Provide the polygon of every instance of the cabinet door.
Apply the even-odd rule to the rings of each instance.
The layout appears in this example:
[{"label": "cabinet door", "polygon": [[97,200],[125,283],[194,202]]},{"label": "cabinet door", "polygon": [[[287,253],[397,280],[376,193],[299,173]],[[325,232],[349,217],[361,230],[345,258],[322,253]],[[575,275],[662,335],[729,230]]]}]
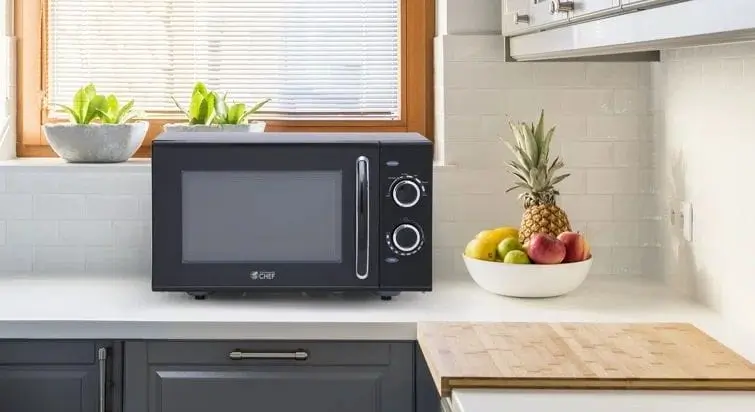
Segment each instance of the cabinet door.
[{"label": "cabinet door", "polygon": [[620,7],[620,0],[574,0],[574,8],[571,14],[571,18],[583,17],[607,11],[611,9],[615,9]]},{"label": "cabinet door", "polygon": [[[126,346],[126,356],[124,410],[128,412],[247,412],[251,410],[285,412],[412,412],[414,408],[413,387],[413,343],[292,343],[284,342],[242,344],[230,342],[171,342],[149,343],[129,342]],[[232,360],[230,353],[237,354],[240,359]]]},{"label": "cabinet door", "polygon": [[528,21],[530,17],[530,2],[533,0],[502,0],[502,34],[505,36],[530,27],[530,25]]},{"label": "cabinet door", "polygon": [[0,412],[100,412],[100,393],[107,398],[103,403],[104,411],[120,411],[119,407],[112,407],[113,394],[107,394],[108,389],[113,390],[112,382],[105,377],[108,388],[104,388],[100,380],[101,366],[97,356],[99,346],[95,342],[73,341],[60,342],[42,341],[0,341]]}]

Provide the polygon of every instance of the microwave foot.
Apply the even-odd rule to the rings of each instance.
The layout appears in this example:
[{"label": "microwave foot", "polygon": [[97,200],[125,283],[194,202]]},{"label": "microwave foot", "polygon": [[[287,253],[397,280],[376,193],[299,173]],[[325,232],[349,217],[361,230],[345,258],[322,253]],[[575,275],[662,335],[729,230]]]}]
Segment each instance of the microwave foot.
[{"label": "microwave foot", "polygon": [[204,300],[212,293],[208,292],[187,292],[187,294],[194,298],[196,300]]},{"label": "microwave foot", "polygon": [[400,292],[394,291],[381,291],[383,292],[378,292],[378,296],[380,296],[381,300],[386,301],[391,301],[393,297],[397,296],[401,293]]}]

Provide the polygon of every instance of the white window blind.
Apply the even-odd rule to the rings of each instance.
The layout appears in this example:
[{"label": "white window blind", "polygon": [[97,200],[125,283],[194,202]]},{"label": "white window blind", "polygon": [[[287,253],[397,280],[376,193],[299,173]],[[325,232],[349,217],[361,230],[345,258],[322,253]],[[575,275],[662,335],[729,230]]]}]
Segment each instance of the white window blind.
[{"label": "white window blind", "polygon": [[210,88],[228,91],[230,100],[251,103],[268,97],[272,99],[260,113],[267,118],[297,118],[396,119],[399,113],[400,39],[399,0],[48,0],[47,96],[50,103],[69,104],[76,89],[92,81],[102,93],[116,93],[122,99],[135,99],[137,108],[154,117],[173,117],[179,114],[169,96],[174,95],[180,103],[187,102],[195,81],[203,81]]}]

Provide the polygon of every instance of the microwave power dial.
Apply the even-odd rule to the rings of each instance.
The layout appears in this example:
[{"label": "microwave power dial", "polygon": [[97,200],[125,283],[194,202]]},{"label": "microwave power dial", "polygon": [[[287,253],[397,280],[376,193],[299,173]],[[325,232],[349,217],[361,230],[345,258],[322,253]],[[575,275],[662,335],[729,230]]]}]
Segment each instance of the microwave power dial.
[{"label": "microwave power dial", "polygon": [[417,179],[409,176],[405,176],[396,180],[393,184],[391,190],[391,195],[395,204],[403,208],[409,208],[415,206],[420,200],[423,194],[424,189],[421,182]]},{"label": "microwave power dial", "polygon": [[423,237],[419,228],[413,224],[409,223],[404,223],[397,226],[393,231],[391,238],[391,245],[399,254],[408,255],[418,251],[423,242]]}]

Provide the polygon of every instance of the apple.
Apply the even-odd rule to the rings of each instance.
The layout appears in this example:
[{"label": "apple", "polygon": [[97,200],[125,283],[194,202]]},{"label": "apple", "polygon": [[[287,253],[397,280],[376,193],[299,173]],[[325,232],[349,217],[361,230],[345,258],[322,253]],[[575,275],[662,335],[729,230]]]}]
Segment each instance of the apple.
[{"label": "apple", "polygon": [[542,233],[538,233],[531,237],[527,250],[528,255],[533,262],[540,264],[556,264],[560,263],[564,260],[566,253],[566,248],[563,242],[550,234]]},{"label": "apple", "polygon": [[566,263],[580,262],[589,259],[591,255],[590,247],[584,236],[578,232],[564,232],[558,235],[557,239],[564,243],[566,250],[566,254],[563,262]]}]

